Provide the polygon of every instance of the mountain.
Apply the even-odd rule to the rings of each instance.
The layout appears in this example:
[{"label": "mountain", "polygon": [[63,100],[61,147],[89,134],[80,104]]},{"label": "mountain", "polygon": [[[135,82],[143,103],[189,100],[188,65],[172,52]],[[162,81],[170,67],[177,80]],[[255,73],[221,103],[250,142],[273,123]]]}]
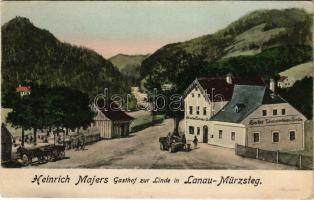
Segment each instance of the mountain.
[{"label": "mountain", "polygon": [[301,80],[306,77],[313,77],[313,62],[306,62],[308,63],[303,63],[296,66],[292,67],[291,68],[280,73],[280,76],[286,76],[295,80]]},{"label": "mountain", "polygon": [[132,85],[137,85],[139,84],[140,74],[140,67],[142,63],[142,61],[148,57],[149,55],[150,54],[142,55],[132,55],[118,54],[108,59],[120,70],[120,72],[127,78],[127,82]]},{"label": "mountain", "polygon": [[109,61],[113,63],[120,71],[123,71],[126,67],[131,66],[137,66],[141,65],[142,61],[148,57],[149,55],[150,54],[142,55],[130,55],[122,54],[118,54],[114,56],[110,58],[109,57]]},{"label": "mountain", "polygon": [[105,59],[94,51],[83,47],[80,47],[59,41],[55,36],[48,31],[37,27],[32,24],[29,19],[21,17],[17,17],[4,24],[1,28],[2,36],[2,91],[9,88],[14,88],[18,85],[28,82],[50,86],[65,86],[80,90],[88,94],[91,98],[98,93],[103,92],[106,87],[110,91],[123,94],[130,90],[120,71],[109,61]]},{"label": "mountain", "polygon": [[[157,87],[156,83],[161,84],[167,80],[176,83],[183,74],[192,69],[185,63],[193,63],[197,62],[203,65],[203,67],[196,67],[189,79],[184,80],[190,83],[198,76],[210,76],[221,75],[230,72],[240,75],[260,75],[266,77],[273,76],[288,68],[311,60],[312,56],[312,15],[301,9],[293,8],[281,10],[261,10],[255,11],[244,16],[227,26],[227,27],[212,34],[206,35],[184,42],[169,44],[159,49],[143,61],[141,67],[142,84],[147,88]],[[181,81],[176,84],[181,85]]]},{"label": "mountain", "polygon": [[200,54],[209,59],[242,55],[253,55],[260,52],[265,49],[275,46],[293,44],[301,44],[312,45],[312,14],[310,14],[301,9],[291,8],[293,9],[275,10],[261,10],[255,11],[244,16],[229,25],[225,28],[213,34],[207,35],[185,42],[176,44],[177,46],[186,50],[187,52],[195,54]]}]

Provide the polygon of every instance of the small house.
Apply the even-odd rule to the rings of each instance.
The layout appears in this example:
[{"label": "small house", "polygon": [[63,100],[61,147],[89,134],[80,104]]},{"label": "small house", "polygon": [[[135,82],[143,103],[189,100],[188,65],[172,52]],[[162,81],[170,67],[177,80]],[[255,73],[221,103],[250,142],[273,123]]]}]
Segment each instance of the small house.
[{"label": "small house", "polygon": [[3,163],[11,161],[12,143],[12,136],[8,129],[7,128],[4,123],[2,123],[1,130],[1,163]]},{"label": "small house", "polygon": [[30,87],[26,86],[22,86],[20,85],[16,88],[16,92],[20,93],[20,95],[21,97],[26,95],[30,95]]},{"label": "small house", "polygon": [[117,104],[112,101],[108,101],[105,106],[98,107],[94,106],[97,113],[94,119],[95,123],[93,124],[99,129],[101,138],[108,139],[114,138],[125,137],[129,135],[129,130],[130,124],[131,122],[134,118],[130,116],[125,112],[121,110]]},{"label": "small house", "polygon": [[283,88],[292,87],[295,82],[296,81],[292,78],[290,78],[286,76],[281,76],[278,81],[277,85],[279,86],[277,87]]}]

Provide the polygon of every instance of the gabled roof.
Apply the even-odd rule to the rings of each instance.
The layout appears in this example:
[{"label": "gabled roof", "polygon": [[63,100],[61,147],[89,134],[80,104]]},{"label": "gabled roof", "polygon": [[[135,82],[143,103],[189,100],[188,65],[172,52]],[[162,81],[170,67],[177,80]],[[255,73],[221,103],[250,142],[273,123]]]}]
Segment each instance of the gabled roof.
[{"label": "gabled roof", "polygon": [[25,92],[29,91],[29,87],[25,86],[23,86],[19,85],[16,89],[17,92]]},{"label": "gabled roof", "polygon": [[[252,85],[265,86],[265,82],[259,77],[233,77],[232,80],[232,84],[227,83],[225,78],[219,77],[221,78],[197,78],[188,88],[184,93],[184,97],[185,96],[197,85],[201,87],[204,92],[206,91],[207,94],[211,95],[213,89],[213,92],[214,96],[219,94],[223,96],[225,101],[230,101],[233,93],[234,85]],[[215,99],[214,97],[214,101],[220,101],[220,99]]]},{"label": "gabled roof", "polygon": [[278,82],[282,82],[287,79],[289,78],[286,76],[281,76],[278,81]]},{"label": "gabled roof", "polygon": [[110,100],[106,103],[104,107],[100,102],[98,102],[98,106],[101,108],[96,108],[101,112],[107,117],[111,120],[114,121],[129,121],[134,120],[134,118],[130,116],[125,112],[120,109],[119,107],[114,101]]},{"label": "gabled roof", "polygon": [[278,95],[274,93],[266,87],[264,86],[240,85],[236,85],[234,88],[234,92],[231,101],[221,110],[215,115],[210,120],[217,121],[222,121],[227,122],[238,123],[245,119],[245,118],[263,104],[267,104],[288,103]]}]

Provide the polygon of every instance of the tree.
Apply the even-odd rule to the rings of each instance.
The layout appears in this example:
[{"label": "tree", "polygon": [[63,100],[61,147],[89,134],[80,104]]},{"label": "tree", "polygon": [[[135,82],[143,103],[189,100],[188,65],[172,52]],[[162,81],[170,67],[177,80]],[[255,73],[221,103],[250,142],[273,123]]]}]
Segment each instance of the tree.
[{"label": "tree", "polygon": [[8,116],[7,120],[12,123],[16,127],[20,127],[24,130],[33,128],[34,140],[35,146],[37,142],[37,130],[42,129],[61,128],[72,129],[84,127],[85,128],[93,122],[94,113],[89,106],[89,99],[87,95],[77,90],[65,87],[53,87],[51,88],[44,86],[31,85],[31,94],[22,98],[18,98],[12,105],[13,110]]},{"label": "tree", "polygon": [[76,90],[66,87],[56,87],[52,89],[52,95],[54,99],[53,104],[54,110],[59,114],[58,121],[54,122],[57,127],[66,128],[66,134],[68,133],[68,129],[74,130],[74,129],[83,127],[84,128],[88,127],[93,121],[95,114],[90,108],[88,95],[80,91]]},{"label": "tree", "polygon": [[[189,85],[198,75],[200,70],[207,63],[203,57],[197,55],[193,55],[188,53],[182,49],[177,48],[173,50],[173,54],[165,54],[160,56],[156,54],[143,61],[141,68],[141,74],[143,78],[142,83],[144,87],[148,90],[149,96],[154,97],[154,90],[157,90],[159,94],[161,93],[166,99],[166,105],[162,111],[168,116],[174,119],[174,133],[178,134],[178,128],[179,122],[183,116],[184,110],[182,107],[183,99],[179,97]],[[162,91],[162,86],[168,82],[173,86],[170,90]],[[160,110],[154,110],[158,112]]]},{"label": "tree", "polygon": [[285,99],[293,106],[306,116],[308,119],[312,119],[313,113],[312,114],[313,106],[313,78],[311,77],[306,77],[301,80],[295,82],[295,84],[291,87],[290,88],[286,88],[278,89],[278,93]]}]

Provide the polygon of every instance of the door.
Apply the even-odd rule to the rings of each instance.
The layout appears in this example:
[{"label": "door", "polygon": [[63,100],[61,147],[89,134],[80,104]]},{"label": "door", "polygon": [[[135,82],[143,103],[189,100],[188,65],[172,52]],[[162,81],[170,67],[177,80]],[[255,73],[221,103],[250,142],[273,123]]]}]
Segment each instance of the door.
[{"label": "door", "polygon": [[120,127],[121,127],[121,137],[125,137],[125,128],[123,122]]},{"label": "door", "polygon": [[205,126],[203,128],[203,143],[208,143],[208,128],[209,127]]}]

